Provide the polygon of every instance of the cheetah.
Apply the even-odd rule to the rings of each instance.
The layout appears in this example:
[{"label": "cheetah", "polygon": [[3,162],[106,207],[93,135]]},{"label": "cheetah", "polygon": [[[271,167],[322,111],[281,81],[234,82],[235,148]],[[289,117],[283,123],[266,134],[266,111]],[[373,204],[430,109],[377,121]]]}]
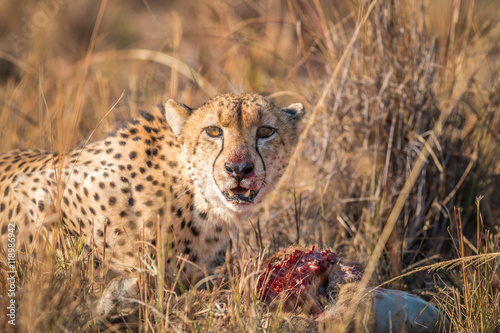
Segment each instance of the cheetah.
[{"label": "cheetah", "polygon": [[220,265],[237,234],[237,225],[246,219],[251,211],[274,187],[284,172],[298,138],[298,124],[304,113],[303,104],[297,103],[280,109],[262,96],[255,94],[221,94],[194,109],[171,99],[147,112],[140,110],[138,119],[132,120],[105,139],[91,143],[65,154],[34,150],[17,150],[0,155],[0,235],[4,246],[9,226],[16,225],[17,244],[24,244],[24,251],[35,245],[38,236],[63,226],[71,235],[84,237],[88,245],[94,241],[98,257],[105,253],[111,269],[118,274],[125,274],[134,270],[139,264],[138,247],[145,242],[152,245],[147,248],[154,249],[159,227],[168,228],[173,236],[168,248],[174,252],[172,258],[184,257],[192,264],[183,266],[183,274],[189,278],[202,268],[209,269]]}]

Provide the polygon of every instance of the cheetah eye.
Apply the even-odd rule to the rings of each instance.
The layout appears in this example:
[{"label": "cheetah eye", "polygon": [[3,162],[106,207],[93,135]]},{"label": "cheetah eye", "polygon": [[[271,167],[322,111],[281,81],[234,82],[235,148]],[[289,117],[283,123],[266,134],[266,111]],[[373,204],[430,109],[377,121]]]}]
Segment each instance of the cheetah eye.
[{"label": "cheetah eye", "polygon": [[204,129],[208,136],[213,137],[218,137],[222,135],[222,129],[218,127],[212,126],[208,127],[207,127]]},{"label": "cheetah eye", "polygon": [[275,129],[271,127],[264,126],[257,128],[257,137],[260,138],[267,138],[274,134],[275,133]]}]

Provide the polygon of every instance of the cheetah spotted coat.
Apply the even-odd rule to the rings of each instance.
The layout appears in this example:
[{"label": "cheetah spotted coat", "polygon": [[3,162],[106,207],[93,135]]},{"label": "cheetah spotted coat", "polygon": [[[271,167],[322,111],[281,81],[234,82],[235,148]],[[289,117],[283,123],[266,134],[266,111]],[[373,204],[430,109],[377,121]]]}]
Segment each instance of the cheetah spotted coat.
[{"label": "cheetah spotted coat", "polygon": [[281,110],[261,96],[253,94],[226,94],[215,97],[195,110],[169,99],[164,107],[155,107],[149,112],[141,111],[139,119],[130,121],[123,127],[107,138],[63,154],[34,150],[18,150],[0,155],[0,236],[5,246],[9,227],[15,226],[18,251],[29,253],[39,244],[41,235],[48,234],[55,228],[64,228],[72,235],[85,237],[88,246],[93,242],[98,256],[107,261],[115,272],[128,272],[138,266],[141,245],[150,253],[155,252],[158,232],[162,230],[170,235],[167,246],[172,258],[185,257],[191,264],[184,267],[187,276],[192,275],[197,267],[210,268],[219,264],[237,231],[237,224],[246,218],[251,210],[275,185],[284,171],[297,139],[297,124],[304,112],[301,104],[297,103]]}]

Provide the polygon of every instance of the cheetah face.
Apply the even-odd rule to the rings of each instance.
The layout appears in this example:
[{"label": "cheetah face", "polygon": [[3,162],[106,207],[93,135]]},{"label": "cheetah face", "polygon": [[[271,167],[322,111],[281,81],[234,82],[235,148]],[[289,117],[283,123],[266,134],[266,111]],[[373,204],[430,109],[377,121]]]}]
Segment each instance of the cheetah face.
[{"label": "cheetah face", "polygon": [[166,118],[175,134],[180,138],[183,144],[183,156],[188,175],[195,185],[195,189],[206,203],[216,206],[223,206],[234,212],[242,212],[247,211],[260,201],[274,187],[285,170],[297,140],[297,125],[304,113],[303,106],[299,102],[281,110],[259,95],[251,94],[225,94],[212,99],[199,108],[194,110],[171,100],[166,103]]}]

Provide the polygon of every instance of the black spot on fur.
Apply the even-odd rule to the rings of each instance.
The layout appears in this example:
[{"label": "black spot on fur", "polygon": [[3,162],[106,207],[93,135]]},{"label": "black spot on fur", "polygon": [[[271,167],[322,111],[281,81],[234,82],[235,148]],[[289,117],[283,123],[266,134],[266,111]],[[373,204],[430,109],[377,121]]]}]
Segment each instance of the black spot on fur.
[{"label": "black spot on fur", "polygon": [[207,237],[205,240],[205,242],[209,244],[212,243],[216,243],[220,240],[219,239],[216,235],[215,237]]},{"label": "black spot on fur", "polygon": [[199,236],[200,232],[198,228],[193,225],[191,225],[190,229],[192,233],[195,237]]},{"label": "black spot on fur", "polygon": [[139,111],[140,116],[141,116],[149,122],[150,122],[154,121],[155,117],[150,113],[145,111]]}]

